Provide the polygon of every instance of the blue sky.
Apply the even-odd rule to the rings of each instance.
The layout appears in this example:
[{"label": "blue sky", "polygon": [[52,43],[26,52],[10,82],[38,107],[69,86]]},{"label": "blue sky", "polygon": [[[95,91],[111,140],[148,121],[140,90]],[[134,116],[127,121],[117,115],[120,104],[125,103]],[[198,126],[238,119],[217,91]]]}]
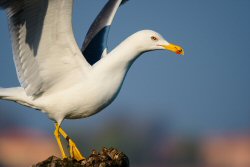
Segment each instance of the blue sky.
[{"label": "blue sky", "polygon": [[[250,124],[250,74],[250,18],[250,0],[223,0],[219,1],[215,0],[205,1],[191,0],[187,1],[181,0],[156,0],[152,1],[138,0],[130,0],[127,4],[121,7],[117,14],[110,31],[109,42],[109,49],[113,48],[128,36],[142,29],[152,29],[163,35],[168,41],[182,46],[185,50],[185,56],[179,56],[166,51],[157,51],[144,54],[136,61],[129,71],[121,91],[116,100],[104,111],[86,120],[66,121],[65,126],[78,125],[93,125],[97,122],[101,123],[113,116],[127,117],[139,122],[161,118],[162,128],[170,128],[175,133],[207,133],[219,131],[240,131],[249,130]],[[5,87],[17,86],[18,82],[15,72],[6,20],[4,13],[1,10],[0,17],[0,86]],[[12,122],[19,122],[24,126],[33,126],[39,128],[54,128],[46,116],[38,112],[10,102],[0,101],[0,108],[4,109],[0,115],[0,120],[5,118]],[[95,17],[106,1],[92,0],[75,0],[75,7],[73,23],[76,40],[81,47],[84,36]]]}]

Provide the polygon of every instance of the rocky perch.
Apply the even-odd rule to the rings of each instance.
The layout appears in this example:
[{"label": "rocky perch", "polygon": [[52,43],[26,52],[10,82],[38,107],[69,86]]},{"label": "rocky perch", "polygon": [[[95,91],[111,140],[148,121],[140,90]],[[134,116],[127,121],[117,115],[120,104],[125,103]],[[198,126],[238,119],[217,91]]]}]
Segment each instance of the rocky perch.
[{"label": "rocky perch", "polygon": [[57,157],[53,156],[52,156],[45,160],[44,161],[32,166],[33,167],[129,167],[129,160],[127,156],[123,153],[117,150],[117,149],[112,148],[106,149],[108,148],[103,148],[101,152],[96,152],[98,151],[93,150],[91,155],[87,158],[85,160],[79,161],[74,160],[69,158],[67,159],[61,159]]}]

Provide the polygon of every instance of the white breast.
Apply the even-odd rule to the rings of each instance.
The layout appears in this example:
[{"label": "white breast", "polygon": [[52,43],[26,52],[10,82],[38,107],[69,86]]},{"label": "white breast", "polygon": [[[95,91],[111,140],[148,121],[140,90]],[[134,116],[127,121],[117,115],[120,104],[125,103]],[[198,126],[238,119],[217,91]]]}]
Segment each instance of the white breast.
[{"label": "white breast", "polygon": [[40,106],[41,109],[48,114],[51,119],[56,120],[63,118],[70,119],[75,119],[87,117],[92,115],[100,111],[112,102],[115,98],[119,91],[123,81],[125,74],[120,72],[114,72],[113,75],[105,75],[105,72],[98,76],[98,73],[93,72],[89,78],[85,78],[85,80],[65,90],[52,93],[44,96],[36,100],[36,105]]}]

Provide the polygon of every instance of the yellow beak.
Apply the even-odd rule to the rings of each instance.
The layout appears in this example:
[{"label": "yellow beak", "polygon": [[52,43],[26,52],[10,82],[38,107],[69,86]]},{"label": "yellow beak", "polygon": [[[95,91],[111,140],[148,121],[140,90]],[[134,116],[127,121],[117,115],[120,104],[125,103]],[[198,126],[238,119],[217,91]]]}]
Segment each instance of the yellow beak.
[{"label": "yellow beak", "polygon": [[184,54],[184,50],[179,46],[174,44],[171,44],[167,45],[162,45],[165,49],[176,53],[177,54],[185,55]]}]

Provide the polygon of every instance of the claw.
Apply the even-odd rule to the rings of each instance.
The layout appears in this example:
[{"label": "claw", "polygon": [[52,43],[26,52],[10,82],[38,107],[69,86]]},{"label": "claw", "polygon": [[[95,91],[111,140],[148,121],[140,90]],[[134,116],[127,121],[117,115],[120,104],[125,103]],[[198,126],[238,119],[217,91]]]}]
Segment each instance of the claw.
[{"label": "claw", "polygon": [[84,160],[85,159],[82,155],[74,142],[70,139],[69,140],[70,152],[71,158],[78,160],[76,161]]}]

